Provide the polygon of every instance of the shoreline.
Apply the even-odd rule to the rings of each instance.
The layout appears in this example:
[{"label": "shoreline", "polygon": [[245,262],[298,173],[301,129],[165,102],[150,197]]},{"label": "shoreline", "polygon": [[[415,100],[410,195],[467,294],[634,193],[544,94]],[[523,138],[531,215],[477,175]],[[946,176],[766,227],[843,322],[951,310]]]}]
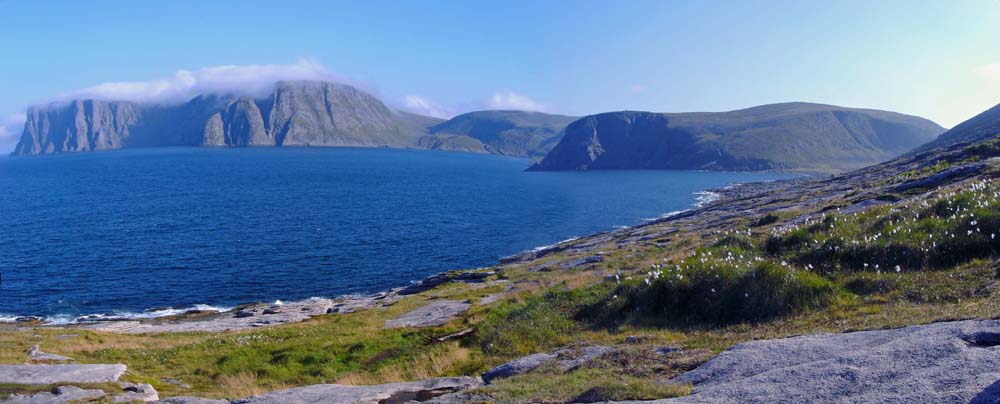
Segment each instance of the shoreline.
[{"label": "shoreline", "polygon": [[[83,314],[74,316],[62,314],[48,316],[0,314],[0,325],[17,326],[24,325],[54,327],[81,327],[102,329],[101,324],[155,322],[173,319],[183,320],[189,317],[205,318],[235,313],[250,307],[314,306],[316,302],[336,302],[366,305],[375,300],[382,300],[389,296],[398,297],[399,291],[448,274],[460,274],[476,272],[486,268],[499,267],[512,262],[517,262],[528,256],[540,257],[552,252],[560,251],[593,238],[615,233],[632,231],[646,226],[684,217],[690,213],[717,202],[727,200],[745,192],[746,189],[758,190],[766,184],[782,183],[810,177],[804,176],[787,179],[782,179],[743,183],[734,183],[721,188],[712,188],[693,192],[694,200],[690,208],[668,212],[656,218],[642,219],[638,223],[580,236],[573,236],[558,242],[521,251],[499,259],[492,265],[479,268],[454,269],[429,275],[419,280],[411,280],[409,285],[391,287],[365,294],[348,294],[329,297],[311,297],[286,301],[278,298],[271,303],[261,301],[240,303],[233,305],[209,304],[200,303],[178,308],[172,306],[148,308],[140,312],[123,310],[106,313]],[[307,312],[304,307],[300,311]]]}]

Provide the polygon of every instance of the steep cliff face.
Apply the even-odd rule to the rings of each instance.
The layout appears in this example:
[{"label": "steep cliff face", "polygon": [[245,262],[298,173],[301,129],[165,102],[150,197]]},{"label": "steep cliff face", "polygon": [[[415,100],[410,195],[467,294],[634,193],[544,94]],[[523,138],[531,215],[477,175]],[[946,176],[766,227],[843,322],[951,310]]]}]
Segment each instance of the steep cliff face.
[{"label": "steep cliff face", "polygon": [[31,107],[27,112],[27,119],[22,136],[13,153],[18,155],[117,149],[125,145],[142,116],[140,109],[136,104],[127,102],[110,102],[91,100],[75,101],[57,108],[44,109]]},{"label": "steep cliff face", "polygon": [[277,83],[273,92],[263,99],[255,99],[249,96],[225,97],[210,95],[200,96],[184,104],[172,106],[144,106],[129,102],[112,102],[92,100],[73,101],[69,104],[30,109],[22,137],[12,155],[24,155],[96,150],[108,150],[128,147],[185,146],[375,146],[403,147],[416,145],[416,137],[426,133],[426,126],[440,121],[393,112],[375,97],[349,86],[325,82],[295,81]]},{"label": "steep cliff face", "polygon": [[[219,114],[223,133],[222,139],[225,145],[234,146],[272,146],[276,145],[274,137],[272,133],[265,124],[262,114],[255,101],[250,97],[244,96],[230,103],[223,112]],[[206,133],[205,143],[211,139]],[[211,138],[212,140],[217,140],[217,135]]]},{"label": "steep cliff face", "polygon": [[854,109],[819,104],[790,103],[760,106],[743,110],[718,113],[658,113],[630,111],[600,114],[582,118],[569,125],[562,141],[540,162],[530,170],[648,169],[768,170],[773,169],[790,169],[837,171],[864,166],[889,159],[931,140],[944,130],[926,119],[883,111]]},{"label": "steep cliff face", "polygon": [[395,114],[380,101],[372,96],[349,86],[323,82],[281,82],[270,100],[269,124],[278,145],[364,146],[404,146],[409,140],[404,132],[404,125],[397,121]]}]

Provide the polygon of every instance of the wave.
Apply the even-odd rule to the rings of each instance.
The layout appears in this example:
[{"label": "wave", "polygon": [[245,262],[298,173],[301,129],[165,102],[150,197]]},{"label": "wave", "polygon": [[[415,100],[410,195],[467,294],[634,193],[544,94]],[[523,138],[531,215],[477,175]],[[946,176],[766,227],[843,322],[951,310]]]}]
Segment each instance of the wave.
[{"label": "wave", "polygon": [[142,320],[182,314],[193,310],[204,311],[212,311],[225,312],[233,309],[233,307],[217,306],[202,304],[196,304],[189,307],[176,309],[172,307],[146,310],[142,312],[114,311],[107,313],[102,313],[82,315],[57,314],[44,317],[24,316],[16,316],[0,314],[0,323],[13,323],[19,320],[30,319],[38,319],[43,321],[48,325],[64,325],[104,321]]},{"label": "wave", "polygon": [[719,193],[708,191],[700,191],[694,193],[696,196],[695,201],[696,199],[695,207],[701,207],[715,201],[721,198],[721,196]]},{"label": "wave", "polygon": [[[59,314],[44,317],[30,316],[18,316],[0,313],[0,324],[7,323],[13,323],[27,319],[35,319],[42,320],[47,325],[66,325],[107,321],[120,321],[150,319],[183,314],[191,310],[225,312],[233,309],[235,307],[217,306],[202,304],[196,304],[186,308],[175,309],[171,307],[156,309],[148,309],[142,312],[118,311],[107,313],[81,315]],[[719,193],[708,191],[693,192],[695,196],[694,208],[698,208],[721,198]],[[665,219],[675,215],[691,211],[693,209],[685,209],[667,212],[656,218],[649,218],[641,219],[642,223]],[[580,237],[571,237],[564,240],[554,243],[533,248],[531,251],[540,251],[580,239]],[[281,300],[275,300],[272,304],[280,306],[287,303]],[[616,229],[626,229],[632,226],[617,225],[612,227]],[[355,293],[342,295],[342,297],[362,296]],[[302,301],[324,298],[316,297],[311,297]],[[730,188],[739,184],[732,184],[724,188]],[[419,281],[411,281],[411,283],[419,283]]]},{"label": "wave", "polygon": [[580,237],[570,237],[570,238],[554,243],[537,247],[532,249],[531,251],[539,251],[554,247],[560,244],[561,244],[577,240]]}]

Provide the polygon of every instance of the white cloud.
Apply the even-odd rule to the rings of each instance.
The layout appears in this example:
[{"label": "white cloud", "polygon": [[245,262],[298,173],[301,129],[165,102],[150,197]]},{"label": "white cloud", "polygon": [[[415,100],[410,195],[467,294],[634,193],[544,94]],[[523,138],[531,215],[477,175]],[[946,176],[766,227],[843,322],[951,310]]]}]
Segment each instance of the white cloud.
[{"label": "white cloud", "polygon": [[526,96],[509,91],[503,91],[495,94],[488,100],[487,105],[490,109],[505,110],[537,111],[542,112],[547,111],[548,107]]},{"label": "white cloud", "polygon": [[179,70],[171,77],[132,82],[108,82],[82,89],[61,94],[48,100],[54,102],[85,98],[156,103],[167,103],[184,102],[200,94],[215,93],[235,93],[258,96],[266,94],[272,89],[275,82],[282,80],[329,80],[359,85],[333,73],[320,63],[311,59],[300,59],[295,64],[225,65],[202,68],[194,71]]},{"label": "white cloud", "polygon": [[12,114],[0,121],[0,144],[12,143],[17,141],[21,134],[26,118],[25,113],[18,113],[16,114]]},{"label": "white cloud", "polygon": [[424,97],[416,95],[407,95],[402,98],[402,109],[410,112],[444,119],[452,118],[456,113],[452,109],[436,103]]}]

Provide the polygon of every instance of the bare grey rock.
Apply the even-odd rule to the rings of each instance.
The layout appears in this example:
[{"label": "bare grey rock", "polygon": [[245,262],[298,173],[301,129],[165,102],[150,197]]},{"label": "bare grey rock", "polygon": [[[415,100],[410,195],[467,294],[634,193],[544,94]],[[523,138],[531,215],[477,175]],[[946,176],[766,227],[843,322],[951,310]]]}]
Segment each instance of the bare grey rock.
[{"label": "bare grey rock", "polygon": [[958,179],[972,176],[981,172],[988,166],[982,162],[962,165],[949,168],[930,176],[906,182],[897,186],[893,190],[896,192],[901,192],[917,188],[932,188],[944,184],[952,182]]},{"label": "bare grey rock", "polygon": [[365,386],[351,386],[331,384],[314,385],[278,391],[233,401],[234,404],[297,404],[302,403],[353,404],[404,403],[410,401],[426,401],[436,397],[480,386],[482,382],[479,378],[463,377],[450,377],[418,381]]},{"label": "bare grey rock", "polygon": [[30,395],[13,395],[2,401],[8,404],[59,404],[73,402],[81,402],[95,400],[104,397],[107,393],[98,389],[84,389],[74,386],[61,386],[56,388],[49,392],[41,392]]},{"label": "bare grey rock", "polygon": [[603,261],[603,256],[599,255],[594,255],[585,257],[573,259],[566,262],[561,265],[565,269],[570,269],[580,267],[586,265],[598,263]]},{"label": "bare grey rock", "polygon": [[226,400],[216,399],[210,399],[198,397],[184,396],[175,396],[152,402],[155,404],[229,404],[230,402]]},{"label": "bare grey rock", "polygon": [[[504,292],[499,292],[482,297],[478,302],[479,305],[488,305],[496,302],[503,298],[507,294]],[[1000,271],[997,272],[1000,273]]]},{"label": "bare grey rock", "polygon": [[29,358],[34,361],[45,362],[62,362],[73,361],[72,358],[56,354],[48,353],[41,351],[38,345],[34,345],[29,349],[28,354]]},{"label": "bare grey rock", "polygon": [[365,296],[345,296],[333,299],[315,298],[286,303],[278,307],[268,304],[260,304],[242,308],[236,312],[225,312],[214,315],[192,318],[183,318],[170,320],[122,321],[105,321],[80,326],[81,328],[100,331],[126,333],[193,332],[214,332],[247,329],[299,322],[315,316],[335,313],[342,314],[370,308],[388,306],[395,303],[400,298],[395,292],[383,292]]},{"label": "bare grey rock", "polygon": [[180,380],[171,378],[162,378],[161,381],[162,381],[167,384],[168,384],[184,389],[190,389],[191,387],[190,385]]},{"label": "bare grey rock", "polygon": [[123,387],[123,392],[112,397],[113,402],[122,402],[126,403],[130,402],[139,401],[147,402],[159,400],[158,392],[149,384],[136,384],[126,383]]},{"label": "bare grey rock", "polygon": [[116,382],[121,375],[125,373],[127,367],[122,364],[25,364],[21,365],[0,365],[0,383],[35,385],[43,385],[65,383],[95,383]]},{"label": "bare grey rock", "polygon": [[484,373],[482,376],[483,381],[488,384],[494,380],[511,377],[529,372],[548,362],[555,360],[558,356],[556,353],[538,353],[519,358],[496,367]]},{"label": "bare grey rock", "polygon": [[754,341],[740,344],[726,351],[694,370],[677,377],[672,381],[693,384],[692,394],[687,397],[656,401],[660,403],[825,403],[996,403],[1000,398],[1000,320],[934,323],[897,329],[836,334],[818,334],[775,340]]},{"label": "bare grey rock", "polygon": [[386,321],[385,328],[420,327],[428,327],[444,325],[469,309],[470,303],[466,301],[442,300],[435,300],[424,306],[409,312],[397,318]]},{"label": "bare grey rock", "polygon": [[497,274],[495,271],[464,271],[460,272],[448,272],[435,275],[426,278],[415,284],[403,288],[397,292],[401,295],[408,295],[420,293],[434,288],[440,285],[452,282],[477,283],[482,283],[488,278]]},{"label": "bare grey rock", "polygon": [[557,352],[560,358],[559,367],[564,371],[571,371],[576,369],[599,358],[604,355],[616,351],[616,348],[605,346],[589,346],[581,349],[575,352],[571,351],[563,350]]},{"label": "bare grey rock", "polygon": [[528,373],[543,365],[553,362],[564,372],[571,371],[608,353],[616,351],[613,347],[601,346],[591,346],[577,349],[562,349],[555,352],[534,354],[519,358],[496,367],[484,373],[481,378],[488,384],[497,379],[501,379]]}]

